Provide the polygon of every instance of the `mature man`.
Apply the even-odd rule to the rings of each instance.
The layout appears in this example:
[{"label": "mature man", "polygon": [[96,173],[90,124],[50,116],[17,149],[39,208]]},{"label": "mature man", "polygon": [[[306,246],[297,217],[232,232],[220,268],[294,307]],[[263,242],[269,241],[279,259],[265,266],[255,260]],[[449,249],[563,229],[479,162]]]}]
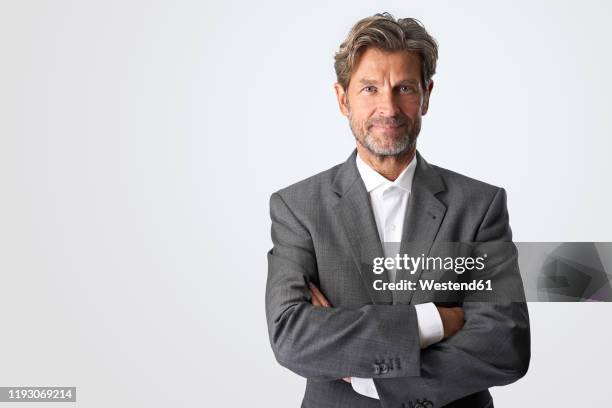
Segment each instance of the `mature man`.
[{"label": "mature man", "polygon": [[427,163],[415,148],[422,120],[428,109],[437,59],[437,44],[418,21],[408,18],[396,20],[385,12],[357,22],[335,56],[336,81],[335,90],[341,112],[348,118],[357,146],[346,162],[272,194],[270,199],[273,248],[268,254],[269,271],[266,292],[266,311],[271,344],[278,363],[308,379],[302,407],[493,407],[488,387],[509,384],[526,374],[530,357],[529,323],[526,304],[513,296],[485,296],[483,291],[463,292],[458,302],[435,304],[435,294],[424,290],[379,290],[381,282],[391,283],[423,277],[392,266],[384,275],[373,274],[373,260],[399,253],[389,243],[398,242],[403,253],[414,244],[419,255],[432,255],[436,243],[504,243],[509,250],[490,257],[484,269],[471,272],[469,277],[488,279],[498,286],[498,293],[523,294],[508,218],[505,191]]}]

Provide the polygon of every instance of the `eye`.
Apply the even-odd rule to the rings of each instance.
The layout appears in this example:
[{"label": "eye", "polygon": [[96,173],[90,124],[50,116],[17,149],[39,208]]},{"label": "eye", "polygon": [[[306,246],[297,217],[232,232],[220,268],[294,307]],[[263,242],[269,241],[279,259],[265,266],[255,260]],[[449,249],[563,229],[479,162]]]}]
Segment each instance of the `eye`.
[{"label": "eye", "polygon": [[415,91],[414,87],[404,85],[406,86],[402,86],[399,88],[401,93],[411,93],[415,92]]},{"label": "eye", "polygon": [[362,91],[366,92],[367,93],[371,93],[375,91],[377,89],[373,86],[367,86],[363,88],[362,87]]}]

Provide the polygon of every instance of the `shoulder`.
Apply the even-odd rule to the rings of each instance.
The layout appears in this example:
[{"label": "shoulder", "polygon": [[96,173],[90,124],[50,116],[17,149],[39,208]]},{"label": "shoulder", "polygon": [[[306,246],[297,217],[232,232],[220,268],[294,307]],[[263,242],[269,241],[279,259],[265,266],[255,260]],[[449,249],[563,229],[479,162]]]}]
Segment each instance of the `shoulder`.
[{"label": "shoulder", "polygon": [[[438,166],[430,165],[443,181],[445,188],[437,197],[447,206],[447,216],[465,225],[472,225],[479,231],[491,223],[496,223],[502,226],[501,232],[497,231],[495,236],[511,237],[509,227],[507,228],[508,221],[507,200],[505,189]],[[473,235],[482,239],[482,235]]]},{"label": "shoulder", "polygon": [[511,240],[512,235],[509,222],[506,193],[503,188],[464,175],[438,166],[430,165],[431,170],[436,173],[444,185],[443,189],[437,194],[437,198],[446,206],[446,214],[445,218],[460,236],[470,241],[489,241],[498,240],[507,241]]},{"label": "shoulder", "polygon": [[330,168],[280,189],[272,193],[270,200],[271,205],[280,200],[287,206],[301,208],[319,205],[334,196],[332,187],[338,172],[344,163],[340,163]]},{"label": "shoulder", "polygon": [[498,186],[446,169],[436,165],[430,165],[439,175],[442,179],[449,194],[470,197],[473,199],[479,197],[492,197],[499,192],[502,188]]}]

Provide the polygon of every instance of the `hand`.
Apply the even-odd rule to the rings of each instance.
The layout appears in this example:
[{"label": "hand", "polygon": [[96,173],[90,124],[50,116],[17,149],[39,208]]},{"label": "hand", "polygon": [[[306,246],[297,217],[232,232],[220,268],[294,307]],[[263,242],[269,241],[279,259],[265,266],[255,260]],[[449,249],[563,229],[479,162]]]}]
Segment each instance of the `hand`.
[{"label": "hand", "polygon": [[311,302],[314,306],[327,307],[332,307],[331,303],[329,302],[321,292],[314,284],[310,283],[309,282],[309,287],[312,299]]},{"label": "hand", "polygon": [[456,333],[463,327],[464,323],[464,310],[460,307],[453,307],[449,308],[443,307],[437,307],[439,313],[443,324],[444,334],[444,339],[448,338]]},{"label": "hand", "polygon": [[[320,290],[313,284],[309,282],[309,287],[311,295],[312,300],[311,301],[314,306],[325,307],[332,307],[331,303],[327,300]],[[341,379],[347,383],[351,383],[351,377],[346,377]]]}]

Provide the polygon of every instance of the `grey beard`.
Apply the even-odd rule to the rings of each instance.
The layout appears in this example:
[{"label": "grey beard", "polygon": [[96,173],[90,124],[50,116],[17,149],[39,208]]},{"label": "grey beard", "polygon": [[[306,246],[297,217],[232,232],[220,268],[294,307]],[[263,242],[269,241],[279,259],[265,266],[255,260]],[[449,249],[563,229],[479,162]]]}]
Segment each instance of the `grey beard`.
[{"label": "grey beard", "polygon": [[411,135],[402,138],[392,145],[388,147],[384,147],[379,145],[375,142],[373,137],[368,133],[366,134],[362,141],[361,141],[364,147],[373,154],[379,156],[398,156],[410,150],[416,143],[416,137],[412,137]]},{"label": "grey beard", "polygon": [[420,131],[420,123],[415,125],[413,122],[410,127],[404,135],[392,145],[388,147],[384,147],[377,144],[373,136],[367,131],[362,138],[353,127],[352,122],[349,117],[349,125],[356,140],[362,144],[368,151],[377,156],[398,156],[412,149],[416,144],[417,138]]}]

